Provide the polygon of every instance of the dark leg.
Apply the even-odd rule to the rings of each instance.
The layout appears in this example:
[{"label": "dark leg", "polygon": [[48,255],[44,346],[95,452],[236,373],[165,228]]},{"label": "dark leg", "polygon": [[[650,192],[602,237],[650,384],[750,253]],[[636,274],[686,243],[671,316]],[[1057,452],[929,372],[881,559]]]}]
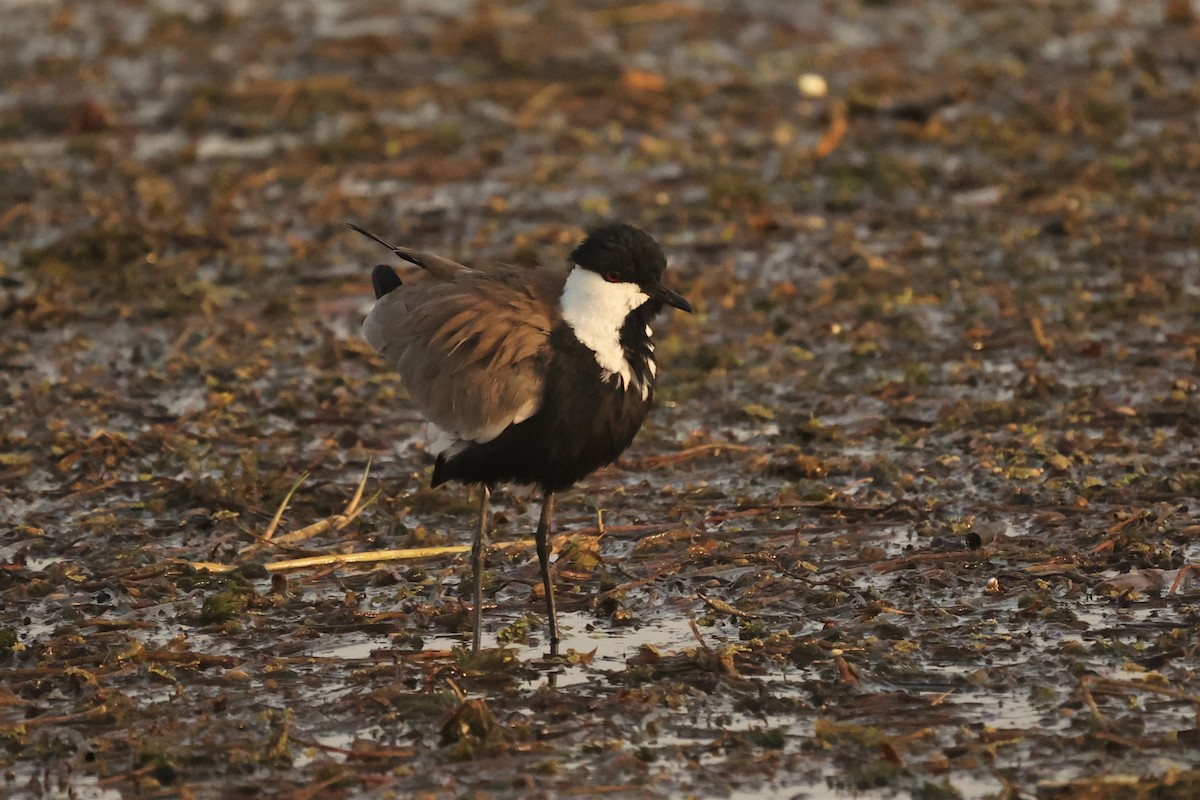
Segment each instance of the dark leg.
[{"label": "dark leg", "polygon": [[480,649],[482,628],[482,591],[484,560],[483,551],[488,529],[487,520],[491,487],[487,484],[481,484],[481,491],[479,527],[473,545],[471,553],[471,560],[473,573],[472,654],[477,655]]},{"label": "dark leg", "polygon": [[546,602],[552,652],[557,652],[559,638],[552,578],[549,569],[549,557],[551,553],[549,538],[552,527],[554,496],[552,492],[546,490],[538,526],[535,535],[536,546]]}]

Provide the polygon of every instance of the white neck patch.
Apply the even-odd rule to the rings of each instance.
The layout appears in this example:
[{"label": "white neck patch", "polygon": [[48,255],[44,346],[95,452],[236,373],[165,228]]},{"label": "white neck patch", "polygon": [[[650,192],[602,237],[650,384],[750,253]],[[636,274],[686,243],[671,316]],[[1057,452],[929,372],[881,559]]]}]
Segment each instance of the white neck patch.
[{"label": "white neck patch", "polygon": [[[590,349],[602,371],[602,379],[617,375],[626,389],[632,388],[633,370],[620,343],[620,331],[628,314],[646,302],[649,298],[635,283],[610,283],[594,272],[575,266],[566,280],[561,299],[562,316],[580,342]],[[642,387],[644,397],[648,392],[648,387]]]}]

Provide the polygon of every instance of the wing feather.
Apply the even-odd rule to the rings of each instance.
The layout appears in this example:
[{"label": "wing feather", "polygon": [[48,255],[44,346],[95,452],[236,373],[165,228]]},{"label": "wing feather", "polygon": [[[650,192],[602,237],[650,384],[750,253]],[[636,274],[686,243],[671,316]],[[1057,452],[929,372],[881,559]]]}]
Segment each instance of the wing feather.
[{"label": "wing feather", "polygon": [[[378,300],[364,324],[364,333],[373,347],[396,366],[420,410],[436,426],[458,440],[488,441],[509,426],[530,418],[541,405],[548,359],[547,346],[551,331],[558,320],[558,302],[566,276],[564,272],[545,268],[526,269],[497,265],[483,270],[457,269],[444,281],[404,284]],[[422,253],[426,265],[432,259]]]}]

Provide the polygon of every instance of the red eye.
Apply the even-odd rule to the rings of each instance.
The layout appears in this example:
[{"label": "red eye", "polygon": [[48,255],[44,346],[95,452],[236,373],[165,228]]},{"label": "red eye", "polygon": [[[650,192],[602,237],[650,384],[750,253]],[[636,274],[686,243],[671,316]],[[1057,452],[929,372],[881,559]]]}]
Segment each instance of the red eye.
[{"label": "red eye", "polygon": [[610,283],[616,283],[621,281],[620,275],[618,273],[609,271],[603,274],[604,280]]}]

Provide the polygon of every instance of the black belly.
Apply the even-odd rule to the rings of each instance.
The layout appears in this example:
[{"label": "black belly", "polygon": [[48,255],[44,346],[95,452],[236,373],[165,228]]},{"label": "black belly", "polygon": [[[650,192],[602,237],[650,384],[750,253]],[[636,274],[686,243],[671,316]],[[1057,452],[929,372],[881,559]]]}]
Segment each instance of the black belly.
[{"label": "black belly", "polygon": [[[526,421],[510,427],[490,442],[470,445],[449,458],[439,457],[433,476],[434,487],[449,480],[493,484],[505,482],[537,485],[550,492],[563,490],[602,466],[612,463],[631,443],[650,409],[652,394],[643,399],[640,389],[626,390],[616,379],[601,380],[601,372],[591,352],[561,327],[552,334],[553,355],[548,369],[544,399],[541,409]],[[633,359],[646,381],[653,381],[642,360]]]}]

